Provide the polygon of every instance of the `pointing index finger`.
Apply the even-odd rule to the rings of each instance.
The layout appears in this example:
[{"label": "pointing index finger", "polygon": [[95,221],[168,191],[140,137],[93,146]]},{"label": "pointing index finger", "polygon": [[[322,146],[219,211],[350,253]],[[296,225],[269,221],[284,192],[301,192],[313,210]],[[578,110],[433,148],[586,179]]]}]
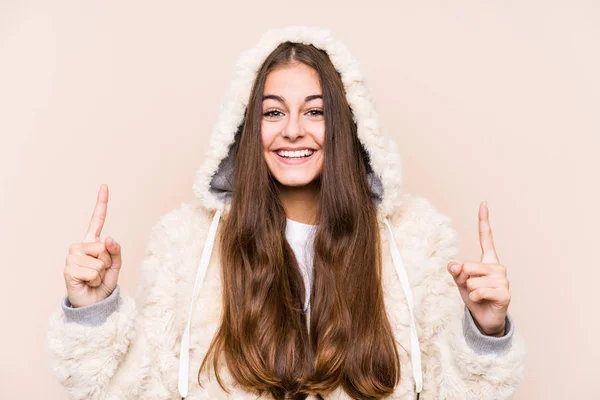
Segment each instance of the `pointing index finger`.
[{"label": "pointing index finger", "polygon": [[480,206],[479,213],[479,236],[482,253],[481,258],[481,262],[498,264],[499,262],[494,244],[489,218],[489,211],[487,205],[487,201],[483,201]]},{"label": "pointing index finger", "polygon": [[100,236],[105,220],[107,211],[108,193],[108,187],[103,183],[100,188],[98,193],[96,205],[93,212],[89,225],[87,232],[83,241],[86,242],[95,242],[99,240]]}]

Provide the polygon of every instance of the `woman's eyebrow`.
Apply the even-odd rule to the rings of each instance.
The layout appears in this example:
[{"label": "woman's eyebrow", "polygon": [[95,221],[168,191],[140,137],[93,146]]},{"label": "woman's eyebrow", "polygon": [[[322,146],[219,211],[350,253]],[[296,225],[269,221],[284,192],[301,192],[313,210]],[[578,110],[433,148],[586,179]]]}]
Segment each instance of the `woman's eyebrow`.
[{"label": "woman's eyebrow", "polygon": [[[281,96],[272,94],[268,94],[263,96],[263,101],[268,99],[272,99],[278,101],[282,103],[285,103],[285,99]],[[312,95],[306,96],[305,101],[306,102],[316,99],[322,99],[322,95],[318,94],[316,94]]]}]

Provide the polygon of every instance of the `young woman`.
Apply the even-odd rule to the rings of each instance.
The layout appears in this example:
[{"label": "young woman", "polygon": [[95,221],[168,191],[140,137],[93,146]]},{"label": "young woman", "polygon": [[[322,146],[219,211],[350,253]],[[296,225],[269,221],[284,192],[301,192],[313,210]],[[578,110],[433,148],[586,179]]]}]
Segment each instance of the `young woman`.
[{"label": "young woman", "polygon": [[198,201],[186,203],[164,215],[153,228],[147,247],[135,300],[121,291],[117,281],[121,263],[121,248],[111,237],[100,238],[107,208],[108,188],[102,184],[88,232],[82,242],[71,245],[64,273],[68,293],[49,321],[48,342],[53,372],[74,399],[268,399],[378,399],[507,399],[522,380],[526,345],[507,311],[510,298],[506,269],[496,256],[485,202],[479,207],[481,261],[452,262],[457,253],[457,238],[449,219],[423,198],[403,192],[399,153],[393,140],[379,127],[377,114],[355,59],[327,30],[304,26],[292,26],[265,32],[257,46],[242,54],[193,188]]}]

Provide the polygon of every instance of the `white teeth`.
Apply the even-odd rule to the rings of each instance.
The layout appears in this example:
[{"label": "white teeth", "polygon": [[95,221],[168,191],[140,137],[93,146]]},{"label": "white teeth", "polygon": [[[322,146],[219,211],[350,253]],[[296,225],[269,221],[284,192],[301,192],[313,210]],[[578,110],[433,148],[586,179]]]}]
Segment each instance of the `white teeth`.
[{"label": "white teeth", "polygon": [[314,151],[309,149],[303,149],[305,150],[293,151],[277,151],[277,154],[284,157],[293,158],[298,158],[308,156],[315,152]]}]

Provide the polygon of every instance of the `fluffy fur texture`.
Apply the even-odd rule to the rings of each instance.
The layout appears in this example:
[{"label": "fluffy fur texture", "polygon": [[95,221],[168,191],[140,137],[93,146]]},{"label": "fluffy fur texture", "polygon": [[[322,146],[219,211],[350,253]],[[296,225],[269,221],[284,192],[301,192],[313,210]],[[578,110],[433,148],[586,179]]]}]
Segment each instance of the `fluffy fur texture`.
[{"label": "fluffy fur texture", "polygon": [[[423,362],[423,391],[420,399],[508,399],[523,379],[526,344],[516,326],[511,349],[503,356],[476,354],[466,343],[462,329],[465,306],[446,265],[458,252],[457,236],[449,217],[442,214],[426,199],[402,192],[399,154],[392,139],[383,133],[365,84],[365,80],[347,49],[326,30],[306,26],[278,29],[265,33],[256,47],[242,54],[238,62],[236,75],[225,98],[220,116],[213,130],[204,165],[199,169],[193,187],[198,198],[165,214],[152,229],[141,268],[141,280],[134,298],[121,292],[120,307],[100,326],[92,327],[66,322],[60,306],[49,318],[48,347],[53,373],[65,387],[72,399],[177,399],[178,362],[181,336],[186,324],[196,271],[214,210],[226,211],[228,206],[209,191],[210,179],[227,153],[241,119],[254,74],[265,56],[282,41],[289,40],[311,43],[326,50],[341,73],[357,121],[359,138],[371,155],[372,167],[381,179],[384,191],[383,201],[378,207],[378,219],[381,223],[385,303],[398,344],[401,360],[401,380],[391,399],[413,399],[415,386],[410,359],[410,320],[408,306],[389,251],[384,221],[387,216],[391,225],[413,289],[417,327]],[[239,390],[224,369],[222,375],[232,395],[222,391],[213,376],[201,375],[202,387],[197,385],[197,371],[219,324],[221,312],[221,288],[218,241],[217,240],[200,294],[194,303],[190,349],[189,399],[256,399],[257,395]],[[325,399],[349,399],[340,388]]]}]

